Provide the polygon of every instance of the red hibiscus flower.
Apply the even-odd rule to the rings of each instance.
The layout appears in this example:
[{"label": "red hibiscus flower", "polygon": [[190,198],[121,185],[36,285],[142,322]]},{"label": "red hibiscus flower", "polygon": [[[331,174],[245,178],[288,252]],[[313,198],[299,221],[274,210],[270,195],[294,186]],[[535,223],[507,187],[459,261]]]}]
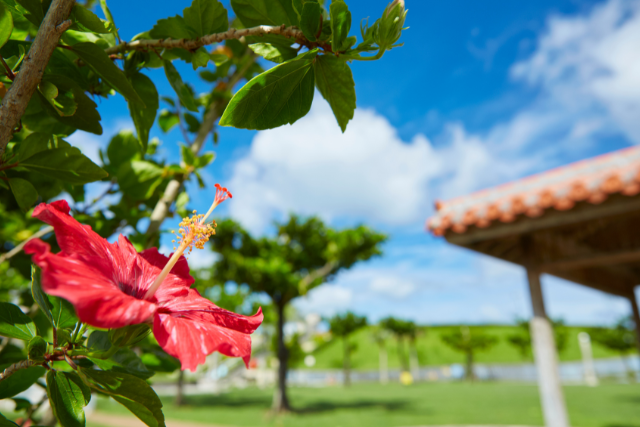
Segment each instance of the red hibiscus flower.
[{"label": "red hibiscus flower", "polygon": [[[198,365],[204,363],[206,356],[216,351],[231,357],[242,357],[248,367],[251,351],[251,335],[264,319],[260,309],[254,316],[243,316],[220,308],[189,287],[194,283],[183,252],[194,246],[201,248],[215,230],[212,226],[204,223],[205,215],[196,215],[192,218],[186,218],[181,224],[178,249],[169,259],[153,248],[138,253],[126,237],[120,235],[117,243],[110,243],[92,230],[90,226],[81,224],[69,215],[69,205],[62,200],[48,204],[41,204],[34,209],[33,216],[53,226],[61,252],[55,254],[50,252],[50,245],[38,239],[30,240],[25,247],[25,252],[33,255],[33,262],[42,269],[42,286],[47,293],[64,298],[73,304],[81,321],[98,328],[117,328],[145,322],[153,324],[153,332],[160,346],[169,354],[179,359],[183,369],[195,370]],[[212,208],[231,195],[223,188],[216,186],[218,190]]]}]

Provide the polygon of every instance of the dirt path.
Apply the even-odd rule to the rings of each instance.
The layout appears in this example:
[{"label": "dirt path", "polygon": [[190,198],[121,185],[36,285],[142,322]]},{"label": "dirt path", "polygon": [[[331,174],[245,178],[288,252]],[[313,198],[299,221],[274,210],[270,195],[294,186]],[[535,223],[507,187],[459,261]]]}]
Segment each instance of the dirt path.
[{"label": "dirt path", "polygon": [[[128,416],[114,415],[103,412],[94,412],[87,418],[90,423],[106,427],[146,427],[146,425],[133,416]],[[166,420],[166,427],[224,427],[218,425],[187,422],[171,420]]]},{"label": "dirt path", "polygon": [[[95,412],[87,419],[91,423],[106,427],[146,427],[144,423],[143,423],[133,416],[112,415],[104,412]],[[219,425],[186,422],[171,420],[166,420],[166,427],[224,427]],[[448,425],[444,426],[412,426],[415,427],[529,427],[531,426],[508,425],[493,426],[486,425]]]}]

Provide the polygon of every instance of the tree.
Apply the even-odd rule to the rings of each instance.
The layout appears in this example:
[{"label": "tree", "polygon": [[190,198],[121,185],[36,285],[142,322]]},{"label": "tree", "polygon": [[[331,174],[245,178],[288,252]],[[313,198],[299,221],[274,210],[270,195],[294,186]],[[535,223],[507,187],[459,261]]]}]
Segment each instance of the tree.
[{"label": "tree", "polygon": [[303,219],[293,214],[287,222],[277,224],[277,231],[274,237],[254,238],[237,223],[232,220],[224,220],[218,224],[216,237],[213,241],[212,249],[220,255],[214,266],[212,276],[217,283],[233,282],[248,285],[254,292],[263,292],[269,296],[276,312],[277,322],[276,328],[278,347],[277,356],[279,361],[278,385],[274,399],[274,409],[278,411],[290,410],[286,386],[286,378],[288,367],[288,353],[284,338],[285,309],[291,301],[323,283],[332,280],[339,272],[350,268],[359,262],[381,254],[380,245],[387,237],[364,226],[342,230],[335,230],[328,227],[319,219],[314,217]]},{"label": "tree", "polygon": [[388,356],[386,347],[387,341],[390,335],[389,331],[378,325],[372,328],[372,337],[378,347],[379,351],[379,370],[380,382],[385,385],[388,381]]},{"label": "tree", "polygon": [[356,315],[351,312],[348,312],[342,315],[336,315],[329,320],[330,330],[335,337],[340,337],[343,341],[343,361],[344,383],[345,386],[350,386],[351,382],[350,379],[351,363],[350,356],[354,349],[353,344],[349,342],[349,338],[353,333],[367,325],[367,321],[366,317]]},{"label": "tree", "polygon": [[[409,372],[412,363],[408,359],[405,351],[404,342],[407,341],[410,347],[410,351],[415,355],[415,340],[417,333],[417,328],[414,322],[397,319],[393,317],[388,317],[380,321],[380,326],[390,332],[396,337],[398,354],[399,360],[403,371]],[[414,357],[413,355],[409,357]]]},{"label": "tree", "polygon": [[[104,238],[115,237],[124,229],[133,230],[127,237],[138,251],[158,246],[165,220],[176,215],[187,217],[189,198],[184,185],[194,180],[202,187],[213,184],[204,181],[200,172],[212,163],[215,153],[206,151],[207,140],[218,144],[217,125],[249,129],[267,129],[295,122],[308,113],[316,89],[327,99],[342,130],[346,129],[355,109],[355,86],[350,68],[351,61],[377,59],[397,45],[405,19],[404,1],[394,0],[371,25],[363,25],[360,41],[348,36],[352,17],[345,2],[334,2],[325,9],[321,3],[292,0],[264,0],[265,10],[257,15],[250,1],[232,0],[230,12],[217,0],[196,0],[179,15],[160,20],[151,28],[138,28],[136,40],[124,41],[106,0],[99,0],[101,18],[93,12],[94,1],[57,0],[29,2],[0,0],[0,223],[0,247],[7,249],[0,256],[0,300],[4,305],[0,313],[13,312],[12,319],[0,318],[0,389],[9,390],[4,384],[19,383],[16,393],[34,383],[51,361],[66,363],[74,372],[52,366],[48,391],[56,416],[66,425],[83,424],[87,382],[104,394],[98,383],[100,376],[105,384],[130,384],[109,393],[151,424],[162,424],[162,415],[155,392],[143,381],[155,372],[170,372],[180,367],[154,342],[122,341],[121,334],[130,337],[131,330],[112,329],[108,337],[69,314],[69,324],[60,324],[47,317],[49,306],[66,307],[63,299],[33,291],[31,258],[21,251],[28,239],[43,238],[56,254],[59,249],[51,228],[24,214],[37,203],[59,199],[64,192],[74,218]],[[116,134],[96,161],[65,140],[78,130],[101,135],[104,131],[98,99],[121,95],[127,102],[135,131]],[[179,126],[184,142],[179,155],[166,159],[157,148],[162,143],[151,135],[155,123],[165,133]],[[211,89],[197,96],[187,80],[176,70],[175,62],[189,63]],[[161,97],[149,71],[162,67],[173,93]],[[77,380],[75,368],[94,379],[77,383],[72,393],[62,393],[54,381]],[[40,424],[33,418],[39,402],[23,407],[29,423]],[[277,64],[267,70],[255,60],[260,57]],[[75,365],[87,357],[87,352],[101,369],[92,369],[94,361]],[[138,410],[140,399],[156,406]],[[122,372],[141,378],[123,380]],[[128,394],[136,382],[136,396]],[[102,351],[89,349],[99,343]],[[143,366],[149,369],[142,373],[135,370]],[[8,301],[18,302],[24,311]],[[99,184],[100,194],[92,193]],[[28,330],[22,335],[15,328]]]},{"label": "tree", "polygon": [[616,323],[613,328],[592,328],[588,331],[592,341],[606,348],[619,353],[621,357],[627,372],[630,373],[633,371],[629,368],[626,356],[636,349],[636,340],[634,322],[630,316],[625,316]]},{"label": "tree", "polygon": [[474,365],[474,356],[477,351],[484,351],[489,349],[495,345],[498,341],[497,337],[485,333],[479,328],[470,328],[466,326],[461,326],[460,328],[450,332],[441,335],[442,341],[453,349],[466,354],[466,362],[465,373],[468,380],[475,380]]},{"label": "tree", "polygon": [[[525,320],[520,319],[516,321],[517,331],[514,333],[507,336],[507,341],[518,350],[523,359],[529,359],[531,356],[531,347],[532,343],[529,322]],[[568,330],[563,320],[561,318],[556,320],[551,320],[552,327],[554,332],[554,338],[557,351],[561,353],[565,351],[568,341]]]}]

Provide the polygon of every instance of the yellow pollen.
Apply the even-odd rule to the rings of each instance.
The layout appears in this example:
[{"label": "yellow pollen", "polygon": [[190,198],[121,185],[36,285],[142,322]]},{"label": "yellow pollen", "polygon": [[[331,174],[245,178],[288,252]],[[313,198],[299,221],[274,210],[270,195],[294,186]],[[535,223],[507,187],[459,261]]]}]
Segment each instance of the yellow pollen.
[{"label": "yellow pollen", "polygon": [[178,243],[178,248],[174,247],[174,252],[172,256],[146,292],[144,298],[147,299],[151,297],[160,286],[178,260],[183,254],[188,255],[192,252],[193,248],[202,249],[211,236],[215,234],[216,221],[205,223],[206,219],[220,202],[220,200],[216,199],[209,210],[206,215],[198,214],[194,209],[192,217],[186,217],[180,222],[178,232],[171,230],[175,237],[172,243]]}]

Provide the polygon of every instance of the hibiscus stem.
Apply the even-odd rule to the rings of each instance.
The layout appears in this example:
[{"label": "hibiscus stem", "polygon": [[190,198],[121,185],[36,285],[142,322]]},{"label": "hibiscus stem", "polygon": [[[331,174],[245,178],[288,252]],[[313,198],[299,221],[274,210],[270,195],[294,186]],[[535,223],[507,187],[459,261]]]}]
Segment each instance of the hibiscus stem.
[{"label": "hibiscus stem", "polygon": [[53,344],[54,348],[57,347],[57,330],[55,326],[52,328],[53,334]]}]

